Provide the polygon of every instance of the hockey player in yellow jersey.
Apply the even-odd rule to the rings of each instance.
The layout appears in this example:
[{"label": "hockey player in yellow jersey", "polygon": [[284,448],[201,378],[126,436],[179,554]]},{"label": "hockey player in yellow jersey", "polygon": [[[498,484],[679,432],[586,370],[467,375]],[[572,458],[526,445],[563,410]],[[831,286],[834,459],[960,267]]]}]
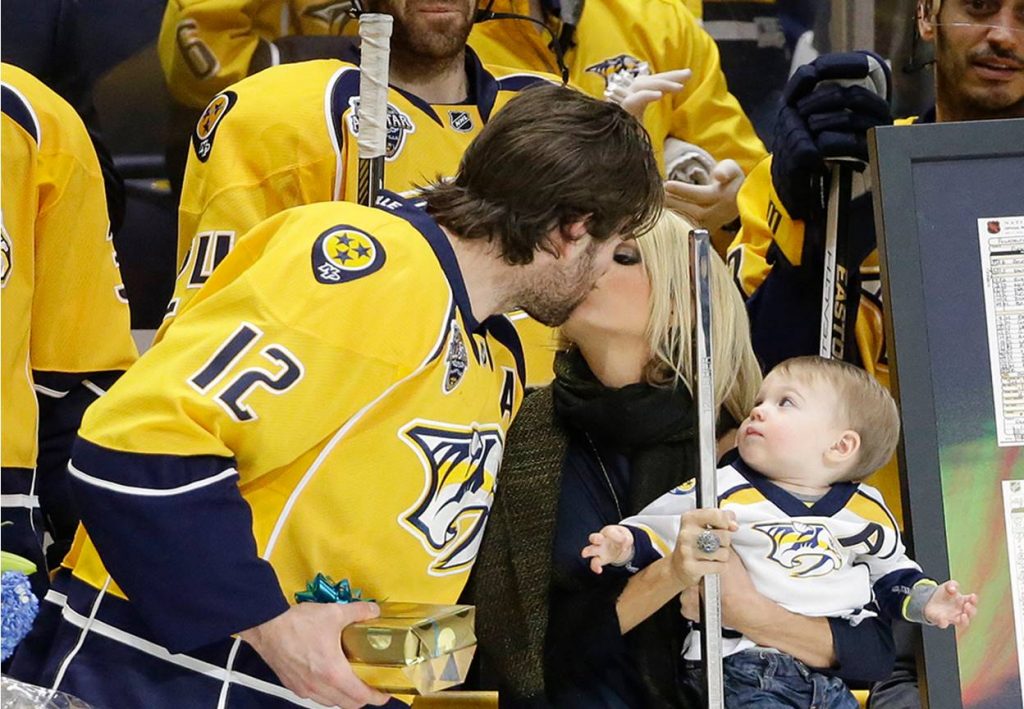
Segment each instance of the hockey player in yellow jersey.
[{"label": "hockey player in yellow jersey", "polygon": [[[355,200],[358,157],[354,138],[358,130],[358,54],[353,45],[345,60],[321,60],[270,68],[233,86],[213,99],[198,123],[192,140],[179,212],[178,251],[179,272],[164,327],[180,311],[242,234],[261,220],[290,207],[327,200]],[[475,8],[471,0],[445,0],[440,10],[424,0],[398,4],[388,0],[370,0],[369,8],[394,15],[385,187],[398,193],[454,173],[462,153],[491,117],[520,89],[546,80],[540,75],[486,69],[465,45]]]},{"label": "hockey player in yellow jersey", "polygon": [[[157,344],[87,417],[70,466],[85,521],[33,635],[24,642],[13,669],[16,676],[69,691],[98,706],[115,706],[128,695],[150,708],[214,705],[256,707],[382,704],[388,699],[353,676],[337,642],[343,626],[376,614],[372,604],[289,604],[317,572],[348,578],[368,597],[439,603],[456,601],[475,557],[499,474],[504,435],[523,395],[523,365],[517,336],[502,312],[519,306],[548,325],[563,323],[610,263],[617,243],[647,227],[661,210],[662,190],[649,140],[639,123],[620,108],[564,87],[545,85],[525,91],[492,119],[467,150],[455,179],[425,187],[423,207],[387,191],[373,209],[341,201],[288,209],[259,224],[240,240]],[[96,669],[117,663],[117,674]],[[617,171],[599,169],[614,159]]]},{"label": "hockey player in yellow jersey", "polygon": [[3,530],[3,548],[34,560],[40,570],[39,583],[45,584],[47,564],[43,554],[43,533],[48,532],[54,541],[47,556],[55,566],[69,546],[78,518],[68,490],[65,467],[82,412],[138,357],[130,333],[128,308],[110,237],[102,172],[87,131],[72,107],[37,79],[15,66],[2,65],[2,321],[2,450],[3,520],[13,524]]}]

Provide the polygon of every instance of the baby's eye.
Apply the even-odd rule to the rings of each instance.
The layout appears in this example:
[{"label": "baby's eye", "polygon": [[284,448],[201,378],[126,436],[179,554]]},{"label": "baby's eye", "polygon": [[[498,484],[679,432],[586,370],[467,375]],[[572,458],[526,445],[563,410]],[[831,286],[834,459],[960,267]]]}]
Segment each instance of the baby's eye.
[{"label": "baby's eye", "polygon": [[784,396],[779,400],[779,405],[784,407],[789,406],[793,406],[794,404],[793,400],[789,396]]}]

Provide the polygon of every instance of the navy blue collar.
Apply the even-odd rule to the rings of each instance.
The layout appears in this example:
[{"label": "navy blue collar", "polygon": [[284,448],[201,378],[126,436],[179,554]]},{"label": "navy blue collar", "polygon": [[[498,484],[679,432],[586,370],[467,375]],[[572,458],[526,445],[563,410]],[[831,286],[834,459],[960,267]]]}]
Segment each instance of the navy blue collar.
[{"label": "navy blue collar", "polygon": [[[499,88],[498,82],[492,74],[485,69],[475,52],[467,45],[465,49],[465,68],[467,76],[468,94],[464,101],[451,105],[476,105],[482,121],[486,123],[492,112]],[[395,86],[391,85],[391,89],[396,91],[440,125],[444,125],[444,121],[438,116],[432,105],[411,93]],[[357,44],[351,44],[341,54],[340,59],[358,66],[360,62],[360,53]]]},{"label": "navy blue collar", "polygon": [[474,317],[470,301],[456,256],[447,237],[436,221],[421,208],[416,201],[407,199],[387,190],[382,190],[378,195],[375,207],[397,216],[407,221],[424,236],[438,260],[452,291],[456,307],[461,311],[463,323],[468,331],[475,333],[481,329],[481,324]]},{"label": "navy blue collar", "polygon": [[823,497],[810,506],[749,466],[738,454],[731,464],[753,487],[787,515],[793,517],[819,516],[829,517],[844,509],[848,501],[858,490],[858,484],[850,482],[834,483]]}]

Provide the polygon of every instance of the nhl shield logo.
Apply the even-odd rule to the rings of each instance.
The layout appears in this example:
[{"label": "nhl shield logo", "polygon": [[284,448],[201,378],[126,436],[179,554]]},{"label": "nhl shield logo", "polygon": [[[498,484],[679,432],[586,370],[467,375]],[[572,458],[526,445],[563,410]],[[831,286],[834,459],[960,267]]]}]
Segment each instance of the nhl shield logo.
[{"label": "nhl shield logo", "polygon": [[451,325],[449,343],[445,363],[445,373],[443,383],[443,393],[450,394],[462,380],[469,364],[467,349],[462,336],[461,329],[456,321],[452,320]]},{"label": "nhl shield logo", "polygon": [[380,269],[386,260],[386,254],[379,241],[369,234],[355,227],[347,225],[338,225],[322,233],[315,241],[312,252],[312,266],[316,280],[325,284],[335,284],[353,280],[370,274]]},{"label": "nhl shield logo", "polygon": [[768,557],[790,571],[792,577],[808,577],[823,576],[841,568],[843,564],[843,555],[839,552],[840,547],[829,530],[823,524],[790,521],[755,524],[753,528],[765,534],[771,539],[772,549]]},{"label": "nhl shield logo", "polygon": [[451,110],[448,112],[449,122],[453,130],[462,133],[468,133],[472,131],[474,127],[472,118],[467,111],[457,110]]},{"label": "nhl shield logo", "polygon": [[620,54],[587,67],[584,72],[594,73],[602,77],[605,81],[605,89],[609,86],[612,77],[621,74],[626,74],[635,79],[638,76],[650,74],[650,69],[647,63],[629,54]]},{"label": "nhl shield logo", "polygon": [[201,116],[193,133],[192,142],[196,155],[200,161],[206,162],[211,152],[215,136],[218,126],[237,101],[237,95],[231,91],[225,91],[215,97],[206,108]]},{"label": "nhl shield logo", "polygon": [[503,451],[503,436],[500,428],[484,426],[460,426],[417,420],[402,429],[400,437],[414,451],[425,467],[426,485],[418,501],[398,518],[402,527],[415,536],[433,560],[426,571],[431,575],[439,576],[462,572],[469,568],[476,556],[493,499]]},{"label": "nhl shield logo", "polygon": [[[386,131],[386,141],[385,160],[392,161],[400,154],[405,144],[408,135],[415,132],[415,126],[409,116],[398,109],[389,102],[387,106]],[[354,96],[349,99],[350,110],[348,114],[349,129],[353,135],[358,136],[359,130],[359,96]]]}]

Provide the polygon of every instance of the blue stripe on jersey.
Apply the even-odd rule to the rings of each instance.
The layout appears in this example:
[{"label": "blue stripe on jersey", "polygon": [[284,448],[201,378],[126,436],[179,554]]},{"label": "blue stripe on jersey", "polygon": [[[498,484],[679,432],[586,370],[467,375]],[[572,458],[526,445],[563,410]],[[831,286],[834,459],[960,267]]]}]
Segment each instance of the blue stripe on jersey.
[{"label": "blue stripe on jersey", "polygon": [[32,138],[38,145],[40,136],[40,131],[31,107],[21,95],[5,83],[0,88],[0,110],[21,126]]},{"label": "blue stripe on jersey", "polygon": [[846,482],[833,484],[825,495],[810,506],[746,464],[741,458],[737,457],[732,466],[763,495],[787,515],[794,517],[819,516],[830,517],[844,509],[849,500],[858,490],[858,484]]},{"label": "blue stripe on jersey", "polygon": [[432,217],[423,210],[415,207],[411,200],[407,200],[392,192],[383,190],[378,198],[379,202],[383,200],[389,205],[387,211],[406,220],[418,231],[422,234],[434,252],[451,287],[456,305],[460,310],[465,327],[472,333],[477,333],[482,325],[474,317],[465,284],[455,254],[447,237]]},{"label": "blue stripe on jersey", "polygon": [[[106,449],[79,438],[73,450],[72,465],[93,481],[71,475],[72,488],[80,504],[82,520],[109,573],[130,599],[158,642],[176,653],[211,643],[275,617],[289,608],[271,565],[258,557],[253,531],[251,509],[240,494],[236,476],[220,477],[216,474],[233,461],[215,456],[181,456],[134,454]],[[165,489],[205,480],[214,481],[179,494],[165,495],[142,494],[132,491]]]},{"label": "blue stripe on jersey", "polygon": [[509,319],[503,315],[489,317],[482,325],[492,336],[506,347],[515,356],[518,377],[524,387],[526,383],[525,371],[526,372],[525,358],[521,342],[517,331]]},{"label": "blue stripe on jersey", "polygon": [[538,76],[533,76],[526,74],[518,74],[500,78],[497,83],[500,90],[505,91],[513,91],[518,92],[530,87],[537,85],[551,83],[549,80]]},{"label": "blue stripe on jersey", "polygon": [[345,141],[345,132],[343,122],[343,115],[349,108],[349,98],[359,95],[359,85],[360,73],[356,67],[349,70],[342,70],[341,74],[335,80],[333,85],[329,87],[330,94],[331,120],[327,128],[333,137],[340,155],[344,149]]},{"label": "blue stripe on jersey", "polygon": [[650,537],[649,532],[641,528],[629,525],[624,525],[629,529],[633,536],[634,544],[634,555],[629,565],[638,569],[645,568],[656,561],[662,558],[662,554],[656,549]]}]

